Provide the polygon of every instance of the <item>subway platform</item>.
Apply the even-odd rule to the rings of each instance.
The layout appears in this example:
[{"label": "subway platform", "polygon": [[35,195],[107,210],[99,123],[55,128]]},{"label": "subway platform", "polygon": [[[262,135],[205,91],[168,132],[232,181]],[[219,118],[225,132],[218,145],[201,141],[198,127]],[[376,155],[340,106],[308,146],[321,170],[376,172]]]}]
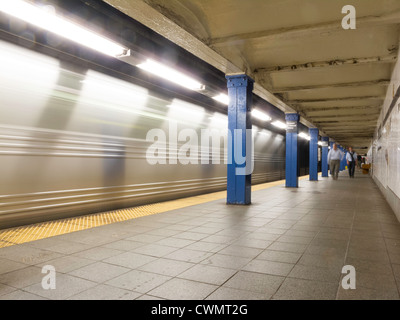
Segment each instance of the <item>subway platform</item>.
[{"label": "subway platform", "polygon": [[[358,171],[355,179],[349,179],[346,172],[342,172],[338,181],[319,177],[318,183],[301,178],[298,189],[285,188],[282,182],[255,189],[252,194],[252,206],[227,206],[221,192],[216,199],[212,194],[203,196],[201,203],[190,201],[180,208],[130,219],[57,235],[34,241],[30,237],[18,244],[10,243],[0,248],[0,300],[35,299],[104,299],[115,300],[128,299],[209,300],[328,299],[399,299],[400,281],[400,224],[371,178]],[[56,271],[56,288],[48,291],[42,287],[42,267],[51,265]],[[354,266],[356,273],[356,289],[343,289],[342,280],[347,274],[341,272],[344,265]]]}]

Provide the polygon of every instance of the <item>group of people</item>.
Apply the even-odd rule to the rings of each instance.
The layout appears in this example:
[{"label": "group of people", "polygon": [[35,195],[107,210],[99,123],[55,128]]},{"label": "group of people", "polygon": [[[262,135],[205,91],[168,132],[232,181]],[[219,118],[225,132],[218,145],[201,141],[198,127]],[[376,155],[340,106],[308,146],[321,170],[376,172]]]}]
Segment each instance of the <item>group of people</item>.
[{"label": "group of people", "polygon": [[[331,174],[334,180],[337,180],[338,178],[340,168],[340,164],[344,157],[344,152],[337,147],[337,144],[333,144],[333,148],[329,151],[327,161],[330,166]],[[348,151],[346,154],[346,158],[349,175],[350,178],[354,178],[355,168],[357,164],[358,160],[358,156],[357,153],[353,151],[352,147],[349,147]]]}]

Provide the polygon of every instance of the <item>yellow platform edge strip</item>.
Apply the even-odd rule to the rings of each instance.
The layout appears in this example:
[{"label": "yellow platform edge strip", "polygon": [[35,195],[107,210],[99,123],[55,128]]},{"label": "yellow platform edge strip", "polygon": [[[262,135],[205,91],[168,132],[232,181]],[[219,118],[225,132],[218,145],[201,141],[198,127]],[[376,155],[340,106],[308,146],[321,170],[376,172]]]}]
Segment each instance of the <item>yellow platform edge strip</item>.
[{"label": "yellow platform edge strip", "polygon": [[[31,225],[12,228],[8,229],[0,230],[0,248],[29,242],[69,233],[129,220],[141,217],[165,212],[178,209],[192,206],[226,198],[226,190],[217,192],[168,201],[135,207],[88,215],[45,222]],[[260,184],[252,186],[252,191],[257,191],[284,184],[286,180],[280,180],[272,182]],[[308,176],[299,177],[299,180],[304,180],[310,177]]]}]

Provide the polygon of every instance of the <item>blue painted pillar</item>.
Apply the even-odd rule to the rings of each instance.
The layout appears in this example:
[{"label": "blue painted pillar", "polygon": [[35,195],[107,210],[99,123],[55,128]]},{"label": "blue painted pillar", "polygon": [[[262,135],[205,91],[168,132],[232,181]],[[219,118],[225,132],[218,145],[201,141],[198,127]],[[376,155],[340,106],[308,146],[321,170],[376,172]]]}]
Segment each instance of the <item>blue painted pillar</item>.
[{"label": "blue painted pillar", "polygon": [[309,146],[309,180],[312,181],[318,181],[318,142],[319,130],[316,128],[309,128],[310,141]]},{"label": "blue painted pillar", "polygon": [[328,151],[329,137],[322,137],[322,150],[321,161],[321,165],[322,177],[328,177],[328,165],[327,161]]},{"label": "blue painted pillar", "polygon": [[296,113],[285,114],[287,127],[286,134],[286,187],[297,188],[298,186],[298,153],[297,155],[298,149],[297,145],[298,133],[298,129],[299,115]]},{"label": "blue painted pillar", "polygon": [[346,170],[347,163],[346,158],[346,154],[347,152],[345,148],[343,147],[342,146],[342,150],[344,154],[344,158],[342,159],[341,164],[342,171],[345,170]]},{"label": "blue painted pillar", "polygon": [[[344,170],[343,161],[342,159],[340,162],[340,171],[343,171]],[[344,151],[342,146],[338,146],[339,150],[340,149],[343,153]]]},{"label": "blue painted pillar", "polygon": [[243,73],[238,75],[226,75],[229,99],[228,112],[228,135],[229,139],[228,146],[227,186],[227,204],[238,204],[247,205],[251,203],[251,174],[253,169],[252,146],[252,132],[251,113],[252,95],[254,80]]}]

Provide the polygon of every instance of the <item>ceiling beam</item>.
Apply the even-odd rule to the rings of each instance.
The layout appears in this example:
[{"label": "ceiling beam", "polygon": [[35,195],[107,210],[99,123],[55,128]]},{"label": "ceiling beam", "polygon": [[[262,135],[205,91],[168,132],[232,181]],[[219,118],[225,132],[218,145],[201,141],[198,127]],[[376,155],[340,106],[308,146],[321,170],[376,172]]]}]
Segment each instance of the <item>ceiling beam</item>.
[{"label": "ceiling beam", "polygon": [[312,99],[314,100],[285,100],[286,103],[293,104],[311,103],[330,102],[350,101],[369,100],[384,100],[386,96],[358,96],[356,97],[352,97],[334,98]]},{"label": "ceiling beam", "polygon": [[345,106],[339,107],[341,106],[329,107],[313,108],[301,107],[300,109],[308,114],[308,113],[313,112],[321,112],[338,111],[342,111],[347,109],[351,109],[353,111],[358,110],[362,112],[364,112],[370,110],[377,110],[378,114],[379,113],[381,108],[381,105],[371,105],[369,106]]},{"label": "ceiling beam", "polygon": [[318,122],[317,118],[318,119],[339,119],[339,120],[344,118],[346,119],[351,118],[360,119],[358,120],[373,119],[378,119],[379,113],[371,114],[372,113],[367,114],[363,113],[365,114],[348,114],[342,115],[344,114],[338,115],[319,115],[311,116],[308,114],[309,117],[314,121]]},{"label": "ceiling beam", "polygon": [[345,131],[337,129],[328,129],[327,132],[328,133],[332,135],[334,134],[336,136],[346,136],[348,137],[350,133],[352,134],[351,137],[356,137],[354,138],[361,137],[370,136],[373,134],[373,130],[365,131],[361,132],[357,129],[353,128],[352,130]]},{"label": "ceiling beam", "polygon": [[[337,31],[348,32],[342,29],[341,20],[333,20],[335,21],[324,22],[315,24],[311,24],[289,27],[285,27],[272,30],[264,30],[246,33],[232,35],[214,38],[207,41],[207,44],[213,46],[223,46],[230,45],[247,40],[254,40],[262,38],[265,39],[267,38],[272,40],[283,39],[292,39],[302,37],[308,37],[313,34],[317,34],[329,32],[339,32]],[[374,15],[361,17],[357,17],[357,29],[368,27],[372,28],[377,26],[391,24],[397,24],[400,20],[400,10],[399,10],[378,16]]]},{"label": "ceiling beam", "polygon": [[328,60],[322,61],[309,62],[301,64],[297,64],[282,66],[275,66],[262,68],[258,68],[254,70],[254,74],[255,74],[262,78],[264,76],[268,74],[282,72],[288,72],[301,71],[313,69],[330,68],[340,66],[346,66],[344,65],[354,66],[371,64],[384,63],[392,63],[396,62],[397,58],[397,54],[394,53],[386,56],[380,56],[359,58],[339,59]]},{"label": "ceiling beam", "polygon": [[291,87],[286,87],[276,88],[270,89],[270,92],[274,93],[280,93],[296,91],[309,90],[321,89],[330,88],[356,87],[367,86],[387,86],[391,83],[389,79],[380,79],[382,80],[364,81],[356,82],[342,83],[322,84]]},{"label": "ceiling beam", "polygon": [[340,136],[344,136],[348,137],[350,133],[351,135],[351,137],[360,137],[369,136],[373,135],[374,131],[372,130],[360,132],[358,129],[352,128],[354,129],[345,131],[347,130],[332,129],[328,129],[326,130],[327,134],[331,135]]}]

